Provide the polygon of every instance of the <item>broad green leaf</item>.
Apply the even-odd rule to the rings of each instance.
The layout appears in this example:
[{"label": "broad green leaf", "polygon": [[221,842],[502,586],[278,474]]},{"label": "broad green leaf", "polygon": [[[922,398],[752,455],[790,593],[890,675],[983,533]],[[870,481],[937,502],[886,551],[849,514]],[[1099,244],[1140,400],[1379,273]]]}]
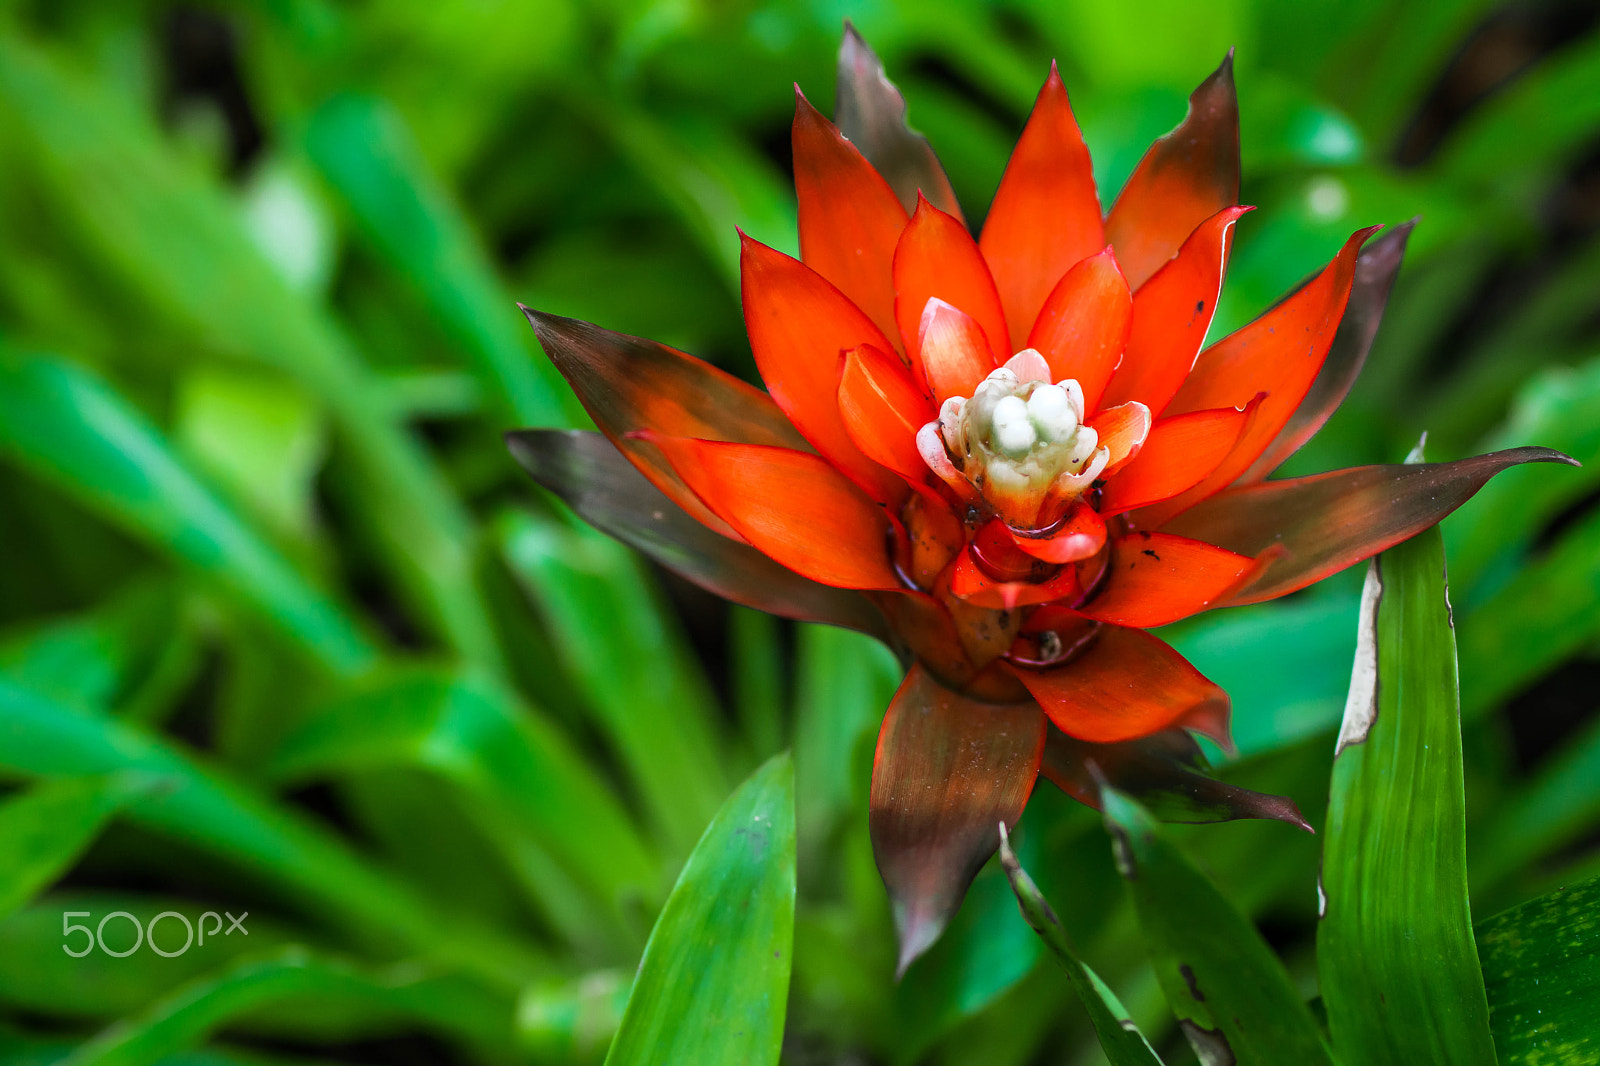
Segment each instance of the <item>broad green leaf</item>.
[{"label": "broad green leaf", "polygon": [[304,134],[308,154],[357,224],[364,239],[415,287],[501,399],[501,408],[521,426],[587,425],[586,416],[554,367],[533,349],[532,336],[514,302],[502,291],[485,254],[458,207],[427,166],[400,116],[378,99],[348,93],[334,98],[311,115]]},{"label": "broad green leaf", "polygon": [[0,919],[16,910],[67,870],[98,835],[110,816],[142,787],[136,778],[116,777],[67,777],[42,782],[9,797],[0,806]]},{"label": "broad green leaf", "polygon": [[759,1066],[778,1062],[782,1041],[791,963],[795,892],[794,770],[788,754],[770,759],[727,799],[694,849],[651,934],[617,1035],[606,1059],[607,1066],[720,1066]]},{"label": "broad green leaf", "polygon": [[1005,827],[1000,825],[1000,860],[1023,916],[1053,954],[1066,973],[1074,991],[1087,1011],[1110,1066],[1160,1066],[1161,1061],[1112,990],[1081,960],[1051,907],[1020,863],[1011,846]]},{"label": "broad green leaf", "polygon": [[190,564],[276,623],[288,636],[336,673],[355,673],[369,666],[376,651],[337,605],[318,590],[179,461],[158,430],[100,380],[72,364],[46,356],[0,349],[0,443],[13,457],[119,525]]},{"label": "broad green leaf", "polygon": [[26,775],[44,777],[95,775],[131,770],[160,780],[149,794],[127,802],[126,817],[136,825],[230,861],[284,887],[327,913],[338,928],[382,942],[396,943],[501,983],[516,983],[540,971],[542,962],[523,949],[475,926],[469,916],[447,918],[433,911],[407,888],[373,870],[331,834],[215,771],[207,770],[154,737],[119,722],[75,712],[0,679],[0,767]]},{"label": "broad green leaf", "polygon": [[621,906],[628,893],[654,894],[658,880],[657,863],[617,799],[557,727],[488,680],[455,676],[439,670],[413,669],[395,673],[323,709],[283,743],[267,770],[279,782],[296,783],[318,776],[400,765],[421,766],[456,783],[488,811],[499,811],[510,831],[529,833],[583,884],[586,893],[610,911]]},{"label": "broad green leaf", "polygon": [[65,1062],[65,1066],[151,1066],[169,1055],[197,1046],[213,1031],[243,1014],[274,1004],[350,999],[391,1011],[429,1028],[491,1047],[504,1041],[503,1010],[468,984],[426,976],[410,965],[397,967],[389,973],[367,973],[343,961],[321,958],[300,947],[290,947],[262,958],[240,960],[219,973],[191,982],[138,1016],[117,1023],[78,1047]]},{"label": "broad green leaf", "polygon": [[1578,1066],[1600,1061],[1600,878],[1555,891],[1479,923],[1477,933],[1496,1049],[1504,1066]]},{"label": "broad green leaf", "polygon": [[1441,534],[1435,526],[1369,562],[1350,694],[1336,750],[1322,863],[1318,958],[1320,983],[1334,1048],[1351,1062],[1424,1062],[1473,1066],[1495,1063],[1483,979],[1473,938],[1467,885],[1463,772],[1455,645]]},{"label": "broad green leaf", "polygon": [[1155,971],[1168,1001],[1197,1054],[1204,1063],[1238,1062],[1242,1066],[1332,1066],[1333,1060],[1311,1014],[1275,954],[1252,925],[1168,838],[1147,812],[1126,795],[1104,786],[1101,791],[1104,818],[1119,868],[1128,885]]},{"label": "broad green leaf", "polygon": [[544,617],[553,640],[586,693],[599,725],[616,749],[650,813],[679,854],[685,854],[725,793],[726,780],[718,758],[714,698],[679,629],[671,623],[636,554],[592,529],[541,525],[524,512],[506,511],[495,526],[502,555]]},{"label": "broad green leaf", "polygon": [[195,348],[254,360],[282,369],[326,404],[356,474],[349,489],[360,501],[353,511],[383,550],[383,556],[414,604],[457,648],[492,669],[499,666],[499,650],[474,579],[470,520],[420,447],[372,398],[381,391],[338,325],[294,290],[256,248],[240,212],[221,190],[173,156],[159,131],[129,102],[11,34],[0,35],[0,112],[28,136],[28,149],[17,156],[38,171],[39,184],[60,200],[101,271],[115,276],[144,308],[173,321]]}]

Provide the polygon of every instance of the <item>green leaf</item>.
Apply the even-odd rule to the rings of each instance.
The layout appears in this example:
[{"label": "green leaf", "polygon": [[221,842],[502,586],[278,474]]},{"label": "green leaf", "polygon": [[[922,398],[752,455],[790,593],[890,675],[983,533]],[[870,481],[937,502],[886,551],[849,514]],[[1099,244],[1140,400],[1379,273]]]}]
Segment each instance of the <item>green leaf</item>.
[{"label": "green leaf", "polygon": [[777,1063],[781,1047],[790,973],[796,881],[793,765],[787,753],[770,759],[728,798],[693,851],[652,932],[616,1038],[606,1059],[607,1066],[719,1066],[757,1066]]},{"label": "green leaf", "polygon": [[1322,869],[1322,914],[1318,929],[1318,970],[1334,1048],[1349,1062],[1494,1063],[1482,974],[1473,938],[1467,886],[1463,773],[1455,645],[1441,534],[1435,526],[1369,562],[1350,694],[1335,756]]},{"label": "green leaf", "polygon": [[1160,1066],[1161,1061],[1112,990],[1081,960],[1054,912],[1018,860],[1005,827],[1000,824],[1000,860],[1023,915],[1066,972],[1070,983],[1089,1014],[1090,1019],[1110,1066]]},{"label": "green leaf", "polygon": [[486,815],[498,812],[509,831],[531,835],[580,881],[588,898],[600,902],[617,920],[617,910],[629,894],[655,895],[659,878],[657,862],[618,800],[556,726],[492,682],[430,669],[411,669],[394,673],[322,710],[283,743],[266,771],[280,783],[299,783],[313,777],[400,765],[421,766],[445,777],[477,800]]},{"label": "green leaf", "polygon": [[585,691],[600,726],[616,749],[651,814],[679,855],[687,852],[727,789],[713,724],[716,714],[714,697],[680,630],[672,624],[636,554],[588,527],[570,529],[539,523],[523,512],[506,511],[495,525],[502,556],[545,618],[552,638]]},{"label": "green leaf", "polygon": [[0,678],[0,768],[47,778],[133,771],[159,780],[159,787],[127,804],[126,817],[136,825],[228,860],[282,886],[324,912],[339,929],[392,945],[398,944],[497,982],[516,984],[541,971],[541,961],[521,947],[476,926],[469,917],[448,918],[433,911],[405,886],[381,875],[356,856],[337,837],[216,772],[203,768],[157,739],[118,721],[71,711]]},{"label": "green leaf", "polygon": [[1600,879],[1594,879],[1531,901],[1479,923],[1477,932],[1496,1048],[1505,1066],[1579,1066],[1600,1061]]},{"label": "green leaf", "polygon": [[1112,837],[1117,864],[1129,887],[1159,982],[1185,1033],[1203,1062],[1269,1066],[1332,1066],[1333,1060],[1306,1003],[1298,995],[1281,963],[1256,929],[1162,832],[1155,820],[1131,798],[1108,787],[1100,789],[1105,823]]},{"label": "green leaf", "polygon": [[109,387],[86,371],[62,360],[0,348],[0,444],[21,462],[117,524],[192,565],[263,614],[331,670],[349,675],[372,663],[376,652],[345,614],[231,510],[180,462],[159,432]]},{"label": "green leaf", "polygon": [[500,653],[474,577],[470,519],[421,448],[374,399],[382,390],[336,322],[294,290],[258,250],[234,201],[174,156],[162,134],[127,98],[69,68],[13,34],[0,34],[0,113],[28,139],[26,148],[7,157],[37,170],[37,184],[59,200],[100,273],[116,278],[141,309],[179,328],[181,338],[196,350],[246,358],[281,369],[326,404],[355,473],[349,491],[360,500],[352,515],[365,524],[410,600],[458,649],[490,668],[499,669]]},{"label": "green leaf", "polygon": [[414,966],[397,967],[389,973],[370,974],[343,961],[320,958],[296,945],[263,958],[241,960],[217,974],[205,976],[181,988],[140,1015],[117,1023],[77,1048],[62,1066],[151,1066],[167,1056],[197,1046],[213,1031],[242,1015],[275,1003],[349,1000],[388,1010],[450,1035],[466,1037],[486,1046],[504,1045],[504,1008],[463,982],[420,974]]},{"label": "green leaf", "polygon": [[67,777],[40,783],[0,803],[0,920],[17,909],[63,874],[92,842],[112,815],[137,791],[150,785],[127,777],[90,777]]},{"label": "green leaf", "polygon": [[496,389],[504,411],[521,426],[584,426],[589,423],[574,395],[548,360],[530,350],[531,335],[513,301],[502,289],[485,254],[459,208],[427,166],[401,116],[380,100],[348,93],[334,98],[313,113],[306,126],[305,143],[310,157],[355,220],[364,239],[423,296],[427,306],[479,368],[481,376]]}]

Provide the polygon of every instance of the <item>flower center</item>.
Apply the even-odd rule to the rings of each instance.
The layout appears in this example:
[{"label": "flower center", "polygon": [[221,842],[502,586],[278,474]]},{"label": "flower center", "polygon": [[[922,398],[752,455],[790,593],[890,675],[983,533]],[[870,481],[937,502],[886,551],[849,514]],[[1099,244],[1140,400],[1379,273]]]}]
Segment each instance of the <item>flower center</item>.
[{"label": "flower center", "polygon": [[937,443],[925,427],[922,441],[924,454],[931,467],[948,481],[955,472],[980,494],[1008,524],[1017,529],[1034,529],[1050,525],[1091,486],[1109,461],[1109,450],[1100,444],[1096,430],[1083,424],[1083,390],[1074,378],[1050,384],[1047,365],[1038,352],[1027,348],[980,382],[970,398],[952,397],[944,402],[935,426],[947,458],[929,454],[929,446]]}]

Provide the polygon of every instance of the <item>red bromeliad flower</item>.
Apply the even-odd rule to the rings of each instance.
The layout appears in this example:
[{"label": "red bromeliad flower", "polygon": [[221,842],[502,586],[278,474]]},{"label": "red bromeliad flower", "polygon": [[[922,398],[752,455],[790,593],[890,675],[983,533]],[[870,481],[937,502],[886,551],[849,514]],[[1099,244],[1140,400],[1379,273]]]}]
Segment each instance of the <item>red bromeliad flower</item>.
[{"label": "red bromeliad flower", "polygon": [[871,787],[870,828],[879,867],[893,899],[903,967],[933,943],[997,843],[996,823],[1016,823],[1040,774],[1092,805],[1096,774],[1146,797],[1174,819],[1270,816],[1303,825],[1293,804],[1207,779],[1191,729],[1228,743],[1228,696],[1149,630],[1209,608],[1261,602],[1302,588],[1438,522],[1504,467],[1565,456],[1529,447],[1447,463],[1364,467],[1275,482],[1265,477],[1319,428],[1346,394],[1366,356],[1411,226],[1362,247],[1375,228],[1357,231],[1324,270],[1248,326],[1203,350],[1238,217],[1239,141],[1230,59],[1194,92],[1185,122],[1150,149],[1106,217],[1102,215],[1086,147],[1053,67],[975,242],[930,146],[904,125],[904,103],[865,44],[848,30],[840,62],[836,127],[799,95],[792,135],[802,260],[743,238],[742,291],[749,338],[767,393],[667,346],[528,310],[540,340],[604,434],[532,430],[509,435],[517,458],[588,520],[724,597],[780,615],[859,628],[889,641],[909,668],[881,726]]}]

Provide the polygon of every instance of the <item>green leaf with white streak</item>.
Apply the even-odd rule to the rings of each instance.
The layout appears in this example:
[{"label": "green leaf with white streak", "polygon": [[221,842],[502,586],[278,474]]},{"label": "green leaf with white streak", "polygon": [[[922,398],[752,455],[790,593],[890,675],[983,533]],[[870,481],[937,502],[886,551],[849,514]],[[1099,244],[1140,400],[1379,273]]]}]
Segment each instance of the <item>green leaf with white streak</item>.
[{"label": "green leaf with white streak", "polygon": [[1441,535],[1434,527],[1371,561],[1362,599],[1355,667],[1334,763],[1322,869],[1322,917],[1317,931],[1320,983],[1335,1050],[1349,1062],[1423,1062],[1470,1066],[1495,1063],[1483,978],[1473,937],[1467,887],[1463,772],[1455,644]]}]

